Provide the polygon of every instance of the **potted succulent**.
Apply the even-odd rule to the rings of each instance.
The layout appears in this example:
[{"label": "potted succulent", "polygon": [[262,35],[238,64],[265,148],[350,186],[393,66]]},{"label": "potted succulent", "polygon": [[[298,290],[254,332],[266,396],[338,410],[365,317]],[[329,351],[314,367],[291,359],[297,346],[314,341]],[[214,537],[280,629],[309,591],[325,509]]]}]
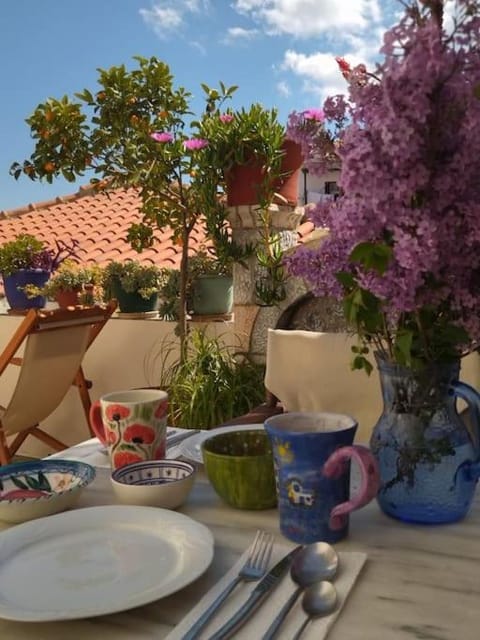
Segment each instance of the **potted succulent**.
[{"label": "potted succulent", "polygon": [[40,288],[33,285],[28,285],[24,287],[24,291],[28,297],[43,296],[56,301],[60,308],[64,308],[81,304],[89,304],[101,299],[101,294],[99,292],[101,276],[101,272],[98,266],[83,267],[71,259],[66,259],[51,276],[44,286]]},{"label": "potted succulent", "polygon": [[[0,247],[0,272],[3,278],[6,298],[12,309],[40,308],[45,306],[46,298],[43,289],[50,277],[51,273],[57,269],[66,258],[73,254],[77,243],[73,241],[71,246],[59,241],[56,242],[56,252],[39,239],[29,234],[19,234],[14,240],[7,242]],[[28,288],[36,288],[36,295],[28,294]]]},{"label": "potted succulent", "polygon": [[161,272],[160,268],[152,264],[146,265],[134,260],[130,260],[123,262],[111,261],[102,271],[102,283],[106,298],[117,298],[121,313],[150,312],[155,310],[157,306]]}]

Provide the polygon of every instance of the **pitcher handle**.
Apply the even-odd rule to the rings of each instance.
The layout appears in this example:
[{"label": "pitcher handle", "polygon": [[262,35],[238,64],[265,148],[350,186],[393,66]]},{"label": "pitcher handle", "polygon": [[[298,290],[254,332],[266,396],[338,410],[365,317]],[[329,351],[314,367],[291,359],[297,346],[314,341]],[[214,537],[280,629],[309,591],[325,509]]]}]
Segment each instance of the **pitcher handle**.
[{"label": "pitcher handle", "polygon": [[331,529],[336,530],[341,529],[347,524],[348,516],[351,511],[358,509],[370,502],[377,494],[380,484],[380,480],[378,464],[375,458],[371,452],[367,447],[359,445],[350,445],[352,446],[341,447],[331,454],[325,463],[322,470],[323,475],[329,478],[335,478],[339,477],[346,472],[348,462],[353,458],[357,463],[360,470],[360,486],[357,494],[352,497],[347,501],[335,506],[331,511],[329,525]]},{"label": "pitcher handle", "polygon": [[477,454],[477,458],[480,458],[480,394],[472,386],[460,381],[453,381],[450,385],[450,392],[454,395],[459,397],[467,402],[470,413],[472,417],[472,423],[475,430],[473,433],[468,429],[473,444]]}]

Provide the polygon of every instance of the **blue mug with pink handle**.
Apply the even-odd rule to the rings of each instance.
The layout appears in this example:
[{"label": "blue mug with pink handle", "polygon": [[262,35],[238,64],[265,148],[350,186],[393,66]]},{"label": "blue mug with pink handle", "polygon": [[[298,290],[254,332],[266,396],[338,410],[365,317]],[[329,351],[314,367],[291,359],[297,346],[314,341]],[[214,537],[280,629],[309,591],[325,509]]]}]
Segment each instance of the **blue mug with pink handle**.
[{"label": "blue mug with pink handle", "polygon": [[[334,543],[347,536],[349,525],[349,513],[367,504],[376,496],[379,486],[379,474],[376,460],[367,447],[353,444],[355,434],[358,424],[352,417],[340,414],[323,413],[291,412],[270,417],[265,422],[265,428],[271,441],[275,468],[281,532],[287,538],[297,543],[308,544],[319,541]],[[353,458],[358,465],[360,473],[359,487],[354,496],[350,496],[350,462]]]}]

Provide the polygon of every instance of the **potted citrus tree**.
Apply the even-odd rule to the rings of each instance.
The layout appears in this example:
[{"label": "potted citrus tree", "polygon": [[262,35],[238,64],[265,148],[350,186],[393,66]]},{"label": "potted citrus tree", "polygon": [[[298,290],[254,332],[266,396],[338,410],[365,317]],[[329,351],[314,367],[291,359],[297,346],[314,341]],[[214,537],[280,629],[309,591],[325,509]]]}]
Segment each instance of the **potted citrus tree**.
[{"label": "potted citrus tree", "polygon": [[103,270],[101,279],[106,298],[117,298],[121,313],[141,313],[154,311],[157,306],[161,272],[160,268],[154,265],[146,265],[134,260],[130,260],[123,262],[111,261]]}]

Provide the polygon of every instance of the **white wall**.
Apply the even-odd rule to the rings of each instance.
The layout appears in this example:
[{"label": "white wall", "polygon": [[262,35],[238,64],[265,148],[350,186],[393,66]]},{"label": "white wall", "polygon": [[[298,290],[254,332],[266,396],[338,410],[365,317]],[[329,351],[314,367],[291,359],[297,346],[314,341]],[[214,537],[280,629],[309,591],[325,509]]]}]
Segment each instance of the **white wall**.
[{"label": "white wall", "polygon": [[[83,366],[86,378],[94,382],[90,394],[92,401],[111,391],[158,384],[162,357],[162,343],[164,354],[167,350],[167,344],[179,344],[173,333],[176,324],[157,320],[139,320],[123,319],[113,317],[106,325],[86,354]],[[42,425],[49,433],[70,445],[90,437],[77,387],[72,387],[59,407]],[[11,364],[0,378],[0,405],[6,406],[13,391],[19,368]],[[0,350],[4,347],[23,318],[0,314]],[[208,334],[220,336],[228,345],[236,344],[232,322],[217,322],[208,324]],[[43,456],[51,451],[35,438],[29,436],[19,452],[24,455]],[[171,355],[172,359],[178,354],[178,346]],[[205,326],[196,323],[195,327]]]}]

